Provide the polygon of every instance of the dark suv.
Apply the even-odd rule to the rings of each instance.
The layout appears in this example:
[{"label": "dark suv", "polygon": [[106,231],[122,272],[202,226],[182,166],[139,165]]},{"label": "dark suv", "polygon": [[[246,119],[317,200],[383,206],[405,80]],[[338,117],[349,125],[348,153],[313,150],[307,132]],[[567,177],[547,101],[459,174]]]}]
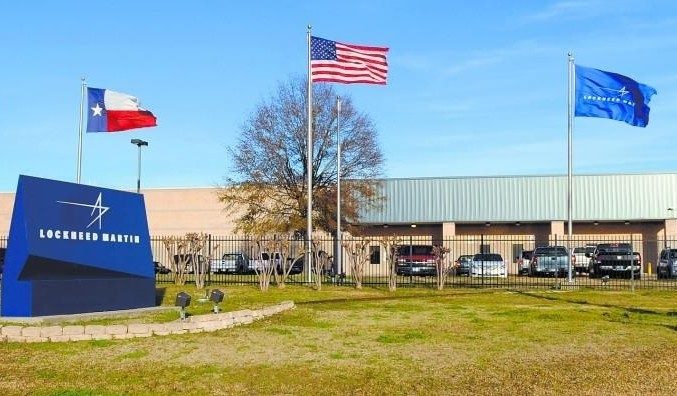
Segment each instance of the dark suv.
[{"label": "dark suv", "polygon": [[6,248],[0,248],[0,276],[1,278],[4,268],[4,262],[5,258]]},{"label": "dark suv", "polygon": [[473,260],[473,255],[460,255],[456,261],[455,270],[455,275],[465,275],[470,276],[471,268]]},{"label": "dark suv", "polygon": [[283,273],[284,271],[288,271],[289,275],[294,275],[298,274],[303,273],[305,266],[305,253],[300,253],[302,254],[295,258],[287,258],[287,265],[284,269],[278,262],[277,269],[278,273]]},{"label": "dark suv", "polygon": [[157,261],[153,261],[154,269],[155,274],[167,274],[171,272],[172,271],[168,268],[164,266],[159,262]]},{"label": "dark suv", "polygon": [[599,278],[603,276],[608,276],[612,277],[617,276],[637,279],[641,279],[641,257],[638,252],[634,252],[633,247],[630,243],[605,243],[597,245],[593,255],[590,255],[589,270],[589,274],[590,278]]},{"label": "dark suv", "polygon": [[671,248],[661,250],[659,260],[656,269],[657,279],[677,277],[677,249]]}]

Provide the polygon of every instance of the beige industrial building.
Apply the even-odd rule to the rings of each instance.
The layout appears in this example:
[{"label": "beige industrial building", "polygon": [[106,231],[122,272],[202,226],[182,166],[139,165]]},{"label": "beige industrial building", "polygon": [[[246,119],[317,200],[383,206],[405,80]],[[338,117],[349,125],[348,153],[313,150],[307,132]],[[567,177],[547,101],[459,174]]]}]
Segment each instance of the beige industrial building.
[{"label": "beige industrial building", "polygon": [[[515,248],[526,249],[538,245],[564,241],[567,234],[567,176],[522,176],[383,179],[384,206],[362,214],[359,222],[365,235],[396,234],[449,243],[454,253],[477,249],[477,236],[492,240],[514,241],[493,250],[502,250],[505,257],[513,256]],[[576,243],[613,238],[633,241],[648,262],[654,262],[661,247],[677,237],[677,197],[677,173],[594,175],[575,176],[573,180],[573,233]],[[151,236],[180,235],[190,232],[203,232],[218,236],[233,236],[234,222],[226,213],[215,188],[165,188],[141,190],[145,198]],[[0,193],[0,236],[8,234],[15,193]]]}]

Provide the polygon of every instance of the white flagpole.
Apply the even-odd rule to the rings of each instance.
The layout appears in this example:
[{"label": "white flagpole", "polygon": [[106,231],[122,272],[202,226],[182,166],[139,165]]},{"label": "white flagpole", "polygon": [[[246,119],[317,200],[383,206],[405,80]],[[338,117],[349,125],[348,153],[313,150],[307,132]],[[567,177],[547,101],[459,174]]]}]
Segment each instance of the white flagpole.
[{"label": "white flagpole", "polygon": [[308,91],[307,95],[308,101],[308,117],[307,140],[307,235],[306,263],[308,267],[306,271],[307,275],[307,282],[312,282],[312,278],[311,271],[313,259],[312,252],[312,171],[313,168],[312,163],[313,150],[312,129],[312,87],[311,64],[311,32],[312,26],[308,24],[307,31],[308,59]]},{"label": "white flagpole", "polygon": [[574,77],[575,75],[574,60],[573,54],[569,51],[568,56],[568,84],[567,107],[568,121],[567,119],[568,133],[568,170],[567,181],[568,185],[567,204],[568,234],[568,252],[569,256],[568,277],[569,284],[573,281],[572,276],[572,259],[573,255],[571,246],[572,232],[572,143],[573,125],[574,121],[573,116],[573,109],[575,82]]},{"label": "white flagpole", "polygon": [[84,112],[84,107],[86,86],[85,77],[81,77],[81,97],[80,112],[79,123],[78,140],[77,165],[76,182],[79,184],[81,181],[81,172],[82,154],[83,134]]},{"label": "white flagpole", "polygon": [[339,274],[342,273],[342,265],[341,256],[342,250],[341,217],[341,196],[340,187],[341,165],[340,133],[340,118],[341,104],[340,97],[337,96],[337,223],[336,238],[337,242],[336,261],[336,269]]}]

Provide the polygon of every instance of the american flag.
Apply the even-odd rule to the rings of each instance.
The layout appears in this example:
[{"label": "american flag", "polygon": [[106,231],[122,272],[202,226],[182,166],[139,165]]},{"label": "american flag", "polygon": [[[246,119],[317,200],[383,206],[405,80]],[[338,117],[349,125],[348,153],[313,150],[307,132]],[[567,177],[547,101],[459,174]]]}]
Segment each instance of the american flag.
[{"label": "american flag", "polygon": [[386,56],[389,49],[384,47],[376,47],[341,43],[316,37],[311,37],[311,82],[330,82],[347,83],[386,84],[388,68]]}]

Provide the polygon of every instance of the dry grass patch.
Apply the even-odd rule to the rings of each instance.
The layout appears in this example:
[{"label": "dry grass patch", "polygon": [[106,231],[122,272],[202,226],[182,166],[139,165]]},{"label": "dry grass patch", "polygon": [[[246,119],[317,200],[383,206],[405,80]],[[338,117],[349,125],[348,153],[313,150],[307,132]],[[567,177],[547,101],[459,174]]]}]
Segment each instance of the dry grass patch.
[{"label": "dry grass patch", "polygon": [[298,308],[253,324],[215,332],[129,340],[56,344],[0,344],[0,394],[53,394],[62,392],[76,394],[325,394],[601,394],[676,394],[673,368],[677,367],[677,319],[673,293],[622,293],[614,292],[518,293],[502,291],[449,290],[442,292],[412,289],[389,293],[384,290],[366,288],[359,292],[344,288],[331,288],[318,292],[302,287],[289,286],[283,290],[272,289],[266,294],[249,287],[227,287],[225,310],[260,307],[285,300],[296,300]]}]

